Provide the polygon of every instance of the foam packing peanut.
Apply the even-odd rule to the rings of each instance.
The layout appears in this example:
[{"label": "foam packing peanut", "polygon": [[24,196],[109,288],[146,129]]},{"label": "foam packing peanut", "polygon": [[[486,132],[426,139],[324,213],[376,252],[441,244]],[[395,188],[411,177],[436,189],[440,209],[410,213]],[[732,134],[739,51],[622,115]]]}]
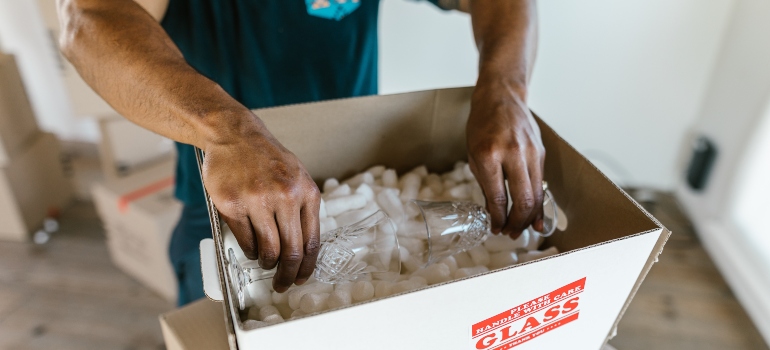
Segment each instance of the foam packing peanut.
[{"label": "foam packing peanut", "polygon": [[406,202],[417,198],[422,180],[418,174],[412,173],[407,173],[402,177],[401,182],[401,191],[400,198],[402,202]]},{"label": "foam packing peanut", "polygon": [[532,230],[528,229],[527,230],[521,234],[527,233],[528,235],[528,241],[524,248],[524,249],[528,251],[532,251],[537,250],[540,245],[544,240],[544,238],[539,234]]},{"label": "foam packing peanut", "polygon": [[386,187],[394,188],[398,187],[398,178],[395,170],[391,169],[387,169],[383,172],[382,177],[382,185]]},{"label": "foam packing peanut", "polygon": [[304,316],[307,314],[300,309],[296,309],[298,310],[294,310],[291,314],[290,319],[294,319],[299,317]]},{"label": "foam packing peanut", "polygon": [[319,219],[320,227],[320,232],[322,233],[333,230],[339,227],[338,223],[334,217],[325,217],[327,218],[323,218]]},{"label": "foam packing peanut", "polygon": [[380,193],[376,195],[376,202],[382,209],[397,225],[401,223],[405,218],[404,207],[399,198],[397,192],[391,189],[383,189]]},{"label": "foam packing peanut", "polygon": [[467,184],[460,184],[453,187],[448,190],[448,195],[455,199],[463,200],[471,198],[471,187]]},{"label": "foam packing peanut", "polygon": [[377,210],[376,208],[363,208],[361,209],[353,210],[345,212],[336,216],[335,219],[337,223],[338,227],[349,225],[355,223],[364,219],[374,214]]},{"label": "foam packing peanut", "polygon": [[429,201],[436,198],[436,195],[433,190],[429,187],[423,187],[419,192],[417,198],[418,200]]},{"label": "foam packing peanut", "polygon": [[472,276],[483,273],[487,272],[490,270],[485,266],[474,266],[476,267],[461,268],[457,270],[453,276],[454,279],[458,279]]},{"label": "foam packing peanut", "polygon": [[329,192],[324,194],[324,195],[327,199],[332,198],[346,196],[351,195],[352,193],[351,187],[347,184],[342,184]]},{"label": "foam packing peanut", "polygon": [[425,165],[421,165],[411,170],[410,173],[412,173],[416,174],[422,178],[426,177],[429,173],[426,166]]},{"label": "foam packing peanut", "polygon": [[444,189],[442,180],[440,176],[436,174],[430,174],[426,177],[425,181],[426,185],[430,188],[435,195],[439,195],[443,193]]},{"label": "foam packing peanut", "polygon": [[281,315],[271,315],[262,321],[269,325],[280,323],[284,322],[285,321]]},{"label": "foam packing peanut", "polygon": [[252,319],[249,319],[243,322],[243,329],[246,330],[251,330],[263,327],[268,325],[268,323],[266,322],[256,320]]},{"label": "foam packing peanut", "polygon": [[378,283],[374,286],[375,290],[375,297],[380,298],[390,296],[392,293],[392,288],[394,284],[393,282],[387,281],[378,281]]},{"label": "foam packing peanut", "polygon": [[471,182],[476,182],[475,176],[471,170],[469,164],[465,164],[463,167],[463,174],[466,181]]},{"label": "foam packing peanut", "polygon": [[[280,313],[276,306],[272,305],[269,305],[259,308],[259,319],[264,321],[267,318],[271,315],[280,315]],[[251,315],[251,311],[250,309],[249,315]]]},{"label": "foam packing peanut", "polygon": [[365,171],[373,175],[376,179],[381,177],[386,169],[386,167],[382,165],[375,165],[377,166],[373,166],[367,170]]},{"label": "foam packing peanut", "polygon": [[555,247],[551,247],[541,251],[536,251],[538,250],[530,251],[526,252],[519,255],[519,262],[522,263],[531,261],[551,256],[559,254],[559,250]]},{"label": "foam packing peanut", "polygon": [[350,291],[335,291],[329,295],[327,303],[329,308],[336,308],[352,304],[352,297]]},{"label": "foam packing peanut", "polygon": [[513,265],[518,263],[518,258],[516,253],[511,251],[505,251],[501,252],[497,252],[490,255],[490,262],[487,266],[491,269],[497,269]]},{"label": "foam packing peanut", "polygon": [[375,195],[374,191],[370,185],[365,183],[357,187],[355,191],[356,194],[361,194],[365,196],[368,202],[370,202],[374,201],[374,197]]},{"label": "foam packing peanut", "polygon": [[330,293],[311,293],[306,294],[302,296],[300,303],[300,309],[304,312],[308,314],[316,312],[322,311],[328,308],[328,300],[330,296]]},{"label": "foam packing peanut", "polygon": [[483,244],[483,245],[490,253],[494,253],[508,251],[513,251],[517,249],[521,249],[525,247],[529,240],[529,234],[522,233],[523,238],[521,236],[515,240],[510,238],[510,236],[499,234],[495,235],[493,234],[489,234]]},{"label": "foam packing peanut", "polygon": [[295,310],[300,308],[300,303],[301,299],[305,294],[310,293],[329,293],[333,291],[333,285],[329,284],[321,283],[318,282],[310,283],[309,282],[304,285],[291,288],[288,292],[288,303],[291,308]]},{"label": "foam packing peanut", "polygon": [[423,287],[425,286],[418,283],[410,280],[405,280],[407,281],[402,281],[397,283],[393,286],[391,290],[392,294],[396,294],[409,291]]},{"label": "foam packing peanut", "polygon": [[347,211],[356,209],[360,209],[366,206],[367,202],[366,197],[361,194],[353,194],[349,195],[328,198],[326,202],[326,208],[328,216],[336,216],[342,213]]},{"label": "foam packing peanut", "polygon": [[470,256],[467,252],[461,252],[454,255],[453,256],[455,259],[457,263],[458,268],[466,268],[475,266]]},{"label": "foam packing peanut", "polygon": [[477,246],[472,248],[467,251],[470,256],[472,261],[474,265],[479,266],[483,265],[484,266],[488,265],[490,261],[490,256],[488,251],[482,246]]},{"label": "foam packing peanut", "polygon": [[323,185],[322,188],[324,193],[329,193],[341,185],[339,183],[336,178],[330,178],[326,180],[325,180]]},{"label": "foam packing peanut", "polygon": [[451,274],[453,275],[454,273],[458,268],[458,264],[454,256],[450,256],[446,258],[445,258],[439,262],[445,265],[449,268]]},{"label": "foam packing peanut", "polygon": [[272,300],[273,304],[283,304],[288,303],[288,293],[280,293],[273,291],[272,294]]},{"label": "foam packing peanut", "polygon": [[362,184],[374,184],[375,179],[372,174],[367,172],[363,172],[356,175],[343,182],[351,187],[356,187]]},{"label": "foam packing peanut", "polygon": [[358,302],[368,300],[374,297],[375,293],[374,285],[369,281],[359,281],[354,283],[351,292],[351,296],[354,301]]},{"label": "foam packing peanut", "polygon": [[448,266],[441,263],[436,263],[428,266],[423,269],[414,272],[412,276],[417,276],[425,278],[427,282],[431,285],[448,281],[452,278],[451,277],[450,270]]}]

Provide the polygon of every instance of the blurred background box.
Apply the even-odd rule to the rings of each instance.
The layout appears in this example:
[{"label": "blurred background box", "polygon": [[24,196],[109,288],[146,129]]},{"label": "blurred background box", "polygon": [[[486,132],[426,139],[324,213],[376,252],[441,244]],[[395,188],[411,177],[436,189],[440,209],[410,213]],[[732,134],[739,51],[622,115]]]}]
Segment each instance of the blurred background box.
[{"label": "blurred background box", "polygon": [[32,231],[40,228],[44,219],[59,212],[72,198],[72,188],[71,183],[64,175],[60,158],[60,145],[58,139],[51,133],[41,133],[30,146],[15,156],[4,166],[0,166],[0,240],[24,241],[28,240]]},{"label": "blurred background box", "polygon": [[99,118],[98,122],[102,140],[99,144],[99,153],[105,178],[109,181],[114,181],[147,170],[174,159],[175,150],[173,142],[169,139],[145,129],[117,114]]},{"label": "blurred background box", "polygon": [[14,57],[0,52],[0,166],[5,166],[15,154],[20,152],[34,141],[34,137],[40,133],[36,120],[22,82]]},{"label": "blurred background box", "polygon": [[181,214],[182,204],[173,196],[174,172],[175,163],[173,158],[119,179],[106,180],[93,186],[92,192],[97,211],[105,227],[107,239],[107,244],[111,259],[116,266],[167,300],[176,302],[177,294],[176,278],[167,253],[171,234]]}]

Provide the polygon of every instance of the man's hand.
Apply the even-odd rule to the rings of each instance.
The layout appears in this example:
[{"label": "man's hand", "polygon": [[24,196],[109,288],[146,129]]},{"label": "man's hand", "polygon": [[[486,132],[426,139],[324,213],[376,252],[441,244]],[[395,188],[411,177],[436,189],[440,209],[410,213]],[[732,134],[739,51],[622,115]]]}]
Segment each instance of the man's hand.
[{"label": "man's hand", "polygon": [[204,184],[221,215],[233,232],[248,259],[258,259],[262,269],[273,269],[277,264],[278,270],[273,280],[273,288],[282,293],[294,283],[302,284],[310,277],[314,269],[320,246],[319,229],[319,218],[320,194],[316,185],[296,156],[286,149],[266,130],[234,136],[231,143],[210,146],[205,149],[206,156],[203,168]]},{"label": "man's hand", "polygon": [[[497,79],[487,81],[480,79],[472,98],[471,112],[467,126],[467,141],[470,167],[481,185],[487,201],[487,208],[490,213],[493,233],[501,233],[517,238],[525,228],[532,224],[536,230],[543,230],[543,194],[542,185],[545,151],[540,136],[540,131],[520,92],[514,87]],[[508,195],[503,180],[508,180],[510,195],[513,201],[510,213],[507,212],[508,204]]]}]

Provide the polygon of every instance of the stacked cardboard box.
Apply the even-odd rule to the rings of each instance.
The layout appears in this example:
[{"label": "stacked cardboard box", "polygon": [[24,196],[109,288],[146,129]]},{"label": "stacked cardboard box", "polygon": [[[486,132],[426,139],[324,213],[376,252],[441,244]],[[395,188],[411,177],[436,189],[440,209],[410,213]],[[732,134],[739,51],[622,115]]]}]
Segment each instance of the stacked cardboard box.
[{"label": "stacked cardboard box", "polygon": [[173,197],[173,161],[168,161],[123,178],[110,180],[95,185],[92,189],[93,198],[106,230],[108,247],[113,263],[122,270],[169,301],[175,301],[177,296],[176,279],[167,254],[171,234],[181,212],[182,204]]},{"label": "stacked cardboard box", "polygon": [[30,237],[30,233],[40,227],[45,217],[58,212],[72,197],[71,183],[65,178],[60,161],[60,144],[54,135],[40,132],[15,62],[12,56],[0,53],[0,240],[25,241]]}]

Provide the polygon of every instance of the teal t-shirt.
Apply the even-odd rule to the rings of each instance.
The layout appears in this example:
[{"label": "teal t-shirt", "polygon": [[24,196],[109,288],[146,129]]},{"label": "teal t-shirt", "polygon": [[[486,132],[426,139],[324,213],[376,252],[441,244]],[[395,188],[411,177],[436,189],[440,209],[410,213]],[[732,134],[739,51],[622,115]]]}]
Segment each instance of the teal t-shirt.
[{"label": "teal t-shirt", "polygon": [[[192,67],[217,83],[235,99],[250,109],[305,102],[377,94],[377,60],[378,52],[377,29],[379,0],[170,0],[166,14],[161,24]],[[177,143],[178,159],[176,182],[176,196],[187,205],[205,204],[202,187],[192,146]],[[429,0],[435,4],[440,0]]]}]

